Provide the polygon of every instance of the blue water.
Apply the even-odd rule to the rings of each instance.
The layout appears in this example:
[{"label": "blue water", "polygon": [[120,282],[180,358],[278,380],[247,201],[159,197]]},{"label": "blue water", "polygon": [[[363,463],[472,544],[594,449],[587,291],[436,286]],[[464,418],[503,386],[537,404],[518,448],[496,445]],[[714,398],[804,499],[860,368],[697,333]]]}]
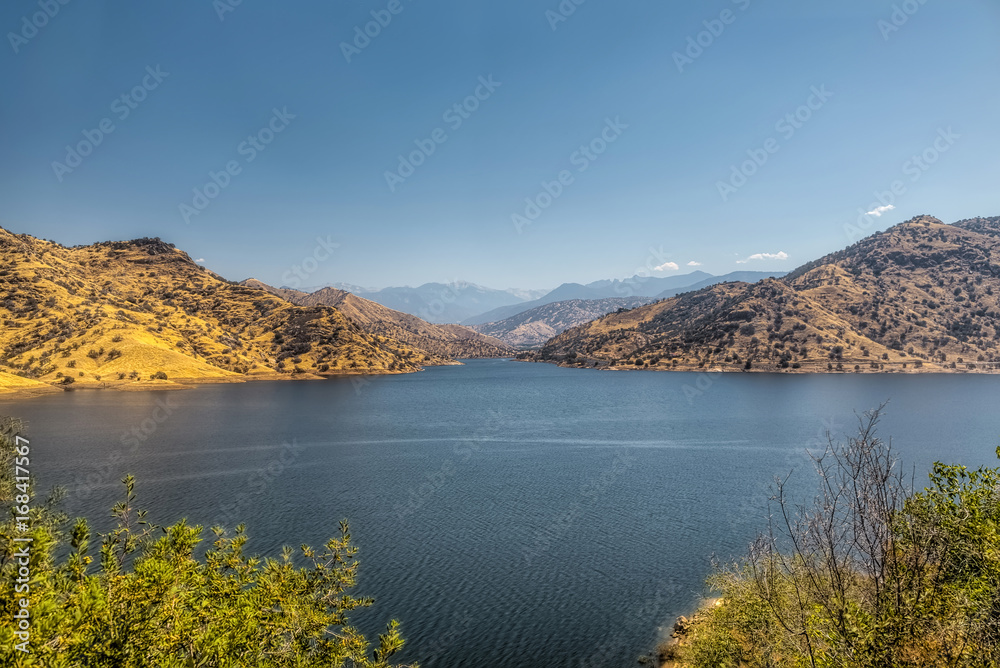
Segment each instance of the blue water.
[{"label": "blue water", "polygon": [[0,412],[28,420],[34,472],[42,489],[59,484],[68,488],[67,511],[92,518],[99,531],[108,529],[108,509],[121,495],[120,476],[135,473],[140,504],[155,523],[248,524],[251,551],[275,556],[283,545],[319,544],[335,534],[339,519],[349,518],[362,565],[358,593],[376,597],[376,606],[354,617],[367,633],[378,631],[391,618],[400,619],[408,645],[399,660],[435,666],[633,666],[638,655],[650,650],[676,617],[696,605],[713,557],[736,558],[763,523],[772,477],[790,473],[801,491],[812,481],[806,452],[821,447],[828,429],[836,438],[856,429],[856,413],[892,399],[880,433],[892,438],[906,468],[922,477],[935,459],[972,465],[995,464],[994,450],[1000,442],[1000,377],[975,375],[708,375],[654,372],[598,372],[500,360],[482,360],[405,375],[364,379],[204,386],[188,391],[134,393],[79,391],[21,401],[0,401]]}]

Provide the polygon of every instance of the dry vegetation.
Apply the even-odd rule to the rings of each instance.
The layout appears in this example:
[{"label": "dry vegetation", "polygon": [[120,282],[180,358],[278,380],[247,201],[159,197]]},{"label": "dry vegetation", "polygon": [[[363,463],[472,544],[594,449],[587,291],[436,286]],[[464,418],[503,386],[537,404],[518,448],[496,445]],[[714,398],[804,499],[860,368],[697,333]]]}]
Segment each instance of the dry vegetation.
[{"label": "dry vegetation", "polygon": [[540,347],[557,334],[595,319],[621,308],[634,308],[645,304],[653,300],[645,297],[622,297],[618,298],[564,300],[536,307],[503,320],[472,326],[475,330],[497,338],[512,346],[523,349]]},{"label": "dry vegetation", "polygon": [[335,309],[325,306],[300,307],[260,290],[231,283],[193,262],[188,255],[157,239],[102,243],[71,248],[0,229],[0,391],[39,386],[112,386],[146,384],[171,385],[175,381],[202,382],[239,381],[249,378],[279,378],[354,373],[405,372],[448,361],[397,341],[361,330]]},{"label": "dry vegetation", "polygon": [[274,288],[254,279],[247,279],[242,285],[263,289],[301,306],[329,306],[335,308],[364,331],[399,341],[430,355],[452,358],[489,358],[508,357],[514,355],[514,350],[501,341],[464,326],[451,324],[438,325],[427,322],[415,316],[397,311],[342,290],[326,288],[310,293],[288,289]]},{"label": "dry vegetation", "polygon": [[860,417],[858,435],[813,455],[818,490],[811,504],[789,496],[786,478],[776,480],[766,528],[751,545],[744,559],[718,566],[710,581],[722,598],[701,608],[691,621],[680,619],[674,630],[679,642],[662,645],[654,658],[673,668],[716,668],[724,666],[751,668],[799,667],[806,668],[996,668],[1000,658],[1000,468],[971,469],[936,462],[922,490],[896,457],[891,446],[876,435],[881,407]]},{"label": "dry vegetation", "polygon": [[1000,218],[975,219],[948,225],[924,215],[870,237],[846,249],[806,265],[780,279],[767,279],[754,284],[725,283],[628,311],[618,312],[556,336],[539,353],[522,357],[574,366],[700,370],[903,372],[936,371],[994,371],[1000,363]]}]

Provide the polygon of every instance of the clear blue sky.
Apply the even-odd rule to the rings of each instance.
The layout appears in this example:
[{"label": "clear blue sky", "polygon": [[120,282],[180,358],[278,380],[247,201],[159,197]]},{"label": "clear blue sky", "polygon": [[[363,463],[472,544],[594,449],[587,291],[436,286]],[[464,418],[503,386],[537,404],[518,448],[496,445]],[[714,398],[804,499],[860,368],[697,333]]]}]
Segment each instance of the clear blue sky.
[{"label": "clear blue sky", "polygon": [[[169,240],[229,279],[253,276],[274,283],[309,256],[307,285],[339,281],[378,287],[460,279],[495,287],[549,288],[564,282],[630,276],[640,267],[667,265],[658,275],[690,271],[689,261],[716,275],[739,269],[787,269],[850,243],[845,229],[897,180],[905,189],[865,233],[926,213],[951,221],[975,215],[1000,215],[1000,4],[993,0],[842,1],[758,0],[583,2],[565,21],[553,19],[558,0],[364,1],[122,3],[49,0],[50,19],[36,0],[8,0],[1,9],[0,226],[70,245],[153,235]],[[185,220],[179,205],[196,205],[194,191],[231,162],[238,171],[203,210]],[[440,128],[434,152],[402,182],[387,185],[386,173]],[[511,219],[565,170],[562,191],[536,219],[518,229]],[[398,12],[348,63],[342,44],[390,6]],[[752,151],[768,160],[724,199],[719,187]],[[102,141],[69,172],[66,146],[88,142],[85,130]],[[676,58],[707,26],[720,34],[699,36],[706,46],[679,70]],[[282,130],[260,151],[242,143],[272,123]],[[602,136],[616,139],[593,161],[576,151]],[[811,100],[815,108],[797,128],[776,123]],[[906,161],[934,147],[945,151],[926,170]],[[478,91],[465,118],[444,114]],[[913,11],[890,33],[895,3]],[[331,252],[318,248],[317,236],[340,245]],[[500,86],[491,91],[478,82],[491,76]],[[606,131],[606,118],[629,126]],[[809,98],[824,86],[830,99]],[[272,120],[275,108],[295,117]]]}]

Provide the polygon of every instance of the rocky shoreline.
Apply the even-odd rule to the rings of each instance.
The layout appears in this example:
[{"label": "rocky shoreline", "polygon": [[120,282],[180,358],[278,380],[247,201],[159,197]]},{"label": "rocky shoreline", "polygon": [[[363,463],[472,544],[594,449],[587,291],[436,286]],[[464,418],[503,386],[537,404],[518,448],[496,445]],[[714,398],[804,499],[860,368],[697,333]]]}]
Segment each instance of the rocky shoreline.
[{"label": "rocky shoreline", "polygon": [[683,651],[692,641],[698,625],[710,609],[723,605],[723,598],[711,598],[704,601],[690,619],[685,616],[679,616],[673,625],[669,640],[663,642],[658,646],[654,658],[653,665],[659,668],[686,668],[687,664],[682,661]]}]

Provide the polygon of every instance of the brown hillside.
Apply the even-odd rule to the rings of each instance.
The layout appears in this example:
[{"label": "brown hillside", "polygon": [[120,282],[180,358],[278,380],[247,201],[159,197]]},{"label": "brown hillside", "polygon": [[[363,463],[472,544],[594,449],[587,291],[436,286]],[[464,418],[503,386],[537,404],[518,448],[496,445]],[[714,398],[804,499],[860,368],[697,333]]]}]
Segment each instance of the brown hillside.
[{"label": "brown hillside", "polygon": [[515,351],[501,341],[460,325],[438,325],[427,322],[415,316],[390,309],[380,304],[334,288],[324,288],[311,294],[295,290],[274,288],[254,279],[249,279],[242,284],[266,290],[302,307],[322,305],[334,307],[364,331],[396,340],[432,355],[451,358],[491,358],[512,356]]},{"label": "brown hillside", "polygon": [[0,399],[4,394],[19,393],[17,394],[32,393],[41,393],[57,391],[57,389],[45,383],[0,371]]},{"label": "brown hillside", "polygon": [[579,299],[561,301],[538,306],[502,320],[473,326],[477,331],[497,338],[512,346],[524,349],[542,346],[552,337],[568,329],[585,323],[619,309],[634,308],[653,300],[643,297],[626,297],[583,300]]},{"label": "brown hillside", "polygon": [[148,381],[154,374],[167,381],[238,381],[250,377],[286,377],[316,374],[397,372],[417,370],[422,364],[445,362],[401,343],[363,332],[332,307],[298,307],[263,291],[230,283],[193,262],[188,255],[157,239],[102,243],[74,248],[0,230],[0,371],[50,384],[101,385]]},{"label": "brown hillside", "polygon": [[552,338],[538,354],[527,358],[577,365],[623,368],[645,367],[678,369],[843,371],[993,371],[1000,361],[1000,233],[997,219],[976,219],[950,225],[926,216],[906,222],[802,267],[781,279],[767,279],[756,284],[732,283],[718,285],[622,313],[607,316]]}]

